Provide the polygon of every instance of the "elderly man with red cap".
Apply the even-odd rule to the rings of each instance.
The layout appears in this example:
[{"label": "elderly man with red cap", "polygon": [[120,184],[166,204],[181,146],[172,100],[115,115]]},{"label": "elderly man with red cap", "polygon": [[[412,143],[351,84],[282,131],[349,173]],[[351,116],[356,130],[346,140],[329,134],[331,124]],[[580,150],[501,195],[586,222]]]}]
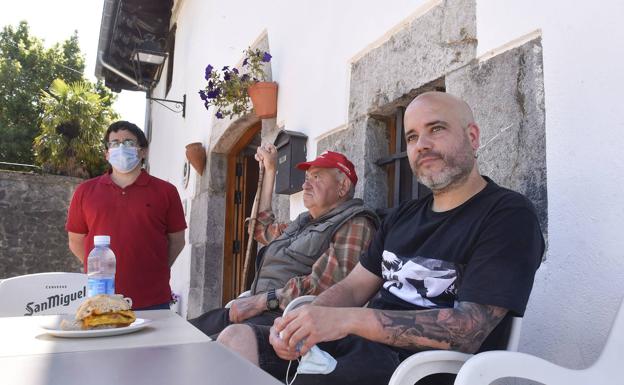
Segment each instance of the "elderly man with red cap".
[{"label": "elderly man with red cap", "polygon": [[263,164],[265,171],[262,187],[257,222],[254,233],[255,240],[266,246],[261,249],[257,258],[262,259],[251,287],[251,296],[234,300],[230,308],[215,309],[189,321],[207,335],[214,337],[230,324],[243,322],[270,326],[292,299],[304,295],[317,295],[345,277],[357,264],[361,253],[365,251],[379,223],[376,214],[364,205],[361,199],[354,199],[355,187],[358,179],[353,164],[343,154],[327,151],[312,161],[300,163],[296,167],[306,172],[303,188],[303,201],[307,210],[289,224],[277,223],[271,207],[276,171],[277,150],[272,144],[265,144],[257,149],[256,159]]}]

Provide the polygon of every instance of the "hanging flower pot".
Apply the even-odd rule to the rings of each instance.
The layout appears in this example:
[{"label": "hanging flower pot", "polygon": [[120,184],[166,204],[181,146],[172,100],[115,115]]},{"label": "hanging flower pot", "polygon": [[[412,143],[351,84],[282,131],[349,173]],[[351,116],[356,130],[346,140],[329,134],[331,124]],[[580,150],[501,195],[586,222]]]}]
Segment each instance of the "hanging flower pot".
[{"label": "hanging flower pot", "polygon": [[186,157],[198,174],[202,175],[205,167],[206,159],[206,153],[203,146],[201,142],[197,142],[186,145]]},{"label": "hanging flower pot", "polygon": [[[231,119],[247,113],[251,110],[249,103],[251,98],[256,115],[261,118],[276,117],[277,93],[277,84],[272,82],[266,82],[271,71],[267,66],[272,57],[268,52],[264,52],[257,48],[253,49],[251,47],[244,51],[244,58],[241,67],[223,66],[221,70],[217,69],[210,64],[205,68],[204,75],[207,82],[206,87],[199,91],[199,96],[203,102],[206,109],[213,107],[215,116],[219,119],[227,117]],[[257,95],[266,95],[257,99]]]},{"label": "hanging flower pot", "polygon": [[277,83],[273,82],[258,82],[248,87],[248,93],[252,101],[255,114],[261,119],[272,118],[277,115]]}]

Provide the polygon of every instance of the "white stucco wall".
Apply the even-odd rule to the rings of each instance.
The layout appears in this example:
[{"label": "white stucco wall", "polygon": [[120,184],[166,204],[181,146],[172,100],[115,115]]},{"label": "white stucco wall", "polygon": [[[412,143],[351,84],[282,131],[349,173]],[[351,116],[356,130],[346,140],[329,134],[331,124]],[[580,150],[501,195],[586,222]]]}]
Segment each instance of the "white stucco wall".
[{"label": "white stucco wall", "polygon": [[[182,94],[187,93],[186,119],[153,103],[153,128],[150,163],[151,173],[176,185],[183,201],[187,200],[190,207],[197,175],[193,172],[187,189],[182,188],[182,170],[185,159],[184,146],[189,143],[199,141],[209,148],[208,138],[213,115],[205,110],[197,92],[205,86],[204,69],[208,63],[217,68],[227,65],[238,65],[242,59],[242,51],[251,44],[266,30],[270,45],[273,78],[280,84],[277,123],[290,130],[302,132],[309,136],[308,154],[316,154],[316,137],[347,122],[349,60],[417,10],[424,0],[395,0],[391,6],[375,0],[317,1],[296,2],[281,0],[268,3],[242,0],[224,2],[183,0],[173,8],[177,23],[173,84],[166,98],[181,100]],[[187,245],[172,268],[172,289],[186,300],[190,279],[190,249]],[[292,196],[291,215],[295,216],[305,208],[299,204],[300,194]],[[164,97],[166,67],[159,85],[154,92],[154,97]]]},{"label": "white stucco wall", "polygon": [[[571,367],[587,366],[598,355],[624,292],[624,238],[619,233],[624,212],[624,199],[617,188],[624,173],[624,157],[620,157],[624,124],[619,93],[624,77],[620,68],[624,56],[620,42],[624,40],[624,28],[619,19],[624,12],[624,4],[617,0],[602,1],[599,6],[584,2],[521,0],[478,0],[477,5],[478,54],[481,55],[540,28],[543,40],[546,121],[549,222],[549,248],[546,261],[539,271],[523,327],[521,349]],[[195,173],[186,190],[181,185],[184,145],[201,140],[207,147],[212,116],[205,110],[196,93],[204,84],[204,68],[209,63],[218,68],[239,63],[244,49],[266,29],[271,48],[273,77],[280,84],[277,125],[308,134],[310,158],[316,151],[316,137],[346,123],[350,60],[418,10],[424,2],[419,0],[396,0],[391,3],[374,0],[340,1],[323,0],[296,2],[282,0],[269,2],[229,1],[225,7],[222,2],[184,0],[179,7],[174,80],[168,98],[178,99],[186,92],[188,100],[186,119],[155,105],[151,165],[153,173],[177,185],[183,199],[192,199]],[[184,295],[189,281],[189,248],[187,247],[174,267],[172,274],[173,287]],[[293,216],[303,208],[293,202],[291,209]]]},{"label": "white stucco wall", "polygon": [[482,0],[477,2],[478,55],[493,49],[517,37],[538,29],[542,30],[545,92],[549,236],[549,249],[546,262],[540,268],[523,325],[521,349],[571,367],[585,367],[597,358],[624,293],[624,238],[620,233],[624,216],[624,200],[620,188],[624,174],[624,159],[622,152],[624,125],[621,96],[624,73],[620,68],[624,55],[621,43],[624,39],[624,28],[620,20],[624,12],[624,3],[618,0],[590,2],[519,0],[514,1]]}]

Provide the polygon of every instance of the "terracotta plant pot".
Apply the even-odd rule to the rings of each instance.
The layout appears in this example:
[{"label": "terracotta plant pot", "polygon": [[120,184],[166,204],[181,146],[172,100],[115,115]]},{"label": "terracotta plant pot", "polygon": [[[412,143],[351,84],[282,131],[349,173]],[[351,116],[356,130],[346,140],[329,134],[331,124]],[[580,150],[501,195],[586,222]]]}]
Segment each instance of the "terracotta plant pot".
[{"label": "terracotta plant pot", "polygon": [[197,142],[186,145],[186,157],[192,166],[197,172],[200,175],[202,175],[205,167],[206,159],[206,153],[203,146],[201,142]]},{"label": "terracotta plant pot", "polygon": [[260,119],[272,118],[277,115],[277,83],[273,82],[258,82],[248,87],[248,93],[252,101],[255,113]]}]

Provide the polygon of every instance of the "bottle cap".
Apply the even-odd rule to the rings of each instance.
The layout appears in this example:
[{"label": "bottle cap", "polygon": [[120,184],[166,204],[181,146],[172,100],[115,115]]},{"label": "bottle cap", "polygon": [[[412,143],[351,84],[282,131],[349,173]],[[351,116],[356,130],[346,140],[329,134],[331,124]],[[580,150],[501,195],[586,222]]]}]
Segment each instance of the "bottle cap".
[{"label": "bottle cap", "polygon": [[94,236],[94,245],[110,245],[110,236],[106,235],[98,235]]}]

